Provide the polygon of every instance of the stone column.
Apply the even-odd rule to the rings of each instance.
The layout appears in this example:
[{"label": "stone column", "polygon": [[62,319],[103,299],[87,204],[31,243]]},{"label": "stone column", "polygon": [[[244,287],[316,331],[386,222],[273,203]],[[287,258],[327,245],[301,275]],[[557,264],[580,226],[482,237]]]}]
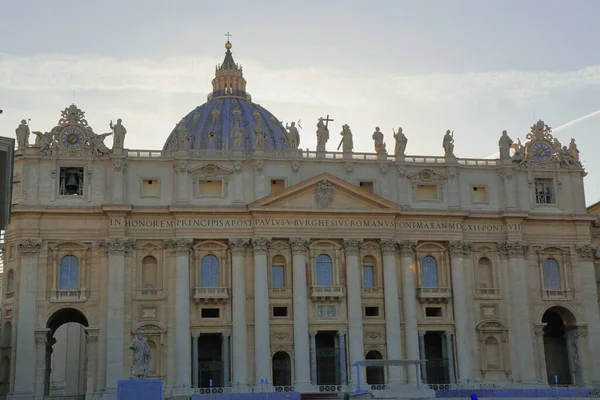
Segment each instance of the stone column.
[{"label": "stone column", "polygon": [[230,382],[230,358],[229,354],[230,354],[229,348],[230,344],[230,332],[222,332],[222,349],[223,371],[223,383],[226,387]]},{"label": "stone column", "polygon": [[175,198],[177,203],[189,203],[188,180],[188,162],[184,160],[178,160],[173,166],[177,179],[176,194]]},{"label": "stone column", "polygon": [[[426,359],[425,348],[424,340],[425,332],[419,332],[418,335],[418,347],[420,355],[420,359],[424,360]],[[428,383],[427,377],[427,373],[426,364],[421,364],[421,373],[422,379],[424,383]]]},{"label": "stone column", "polygon": [[36,399],[43,399],[45,386],[46,369],[47,367],[46,362],[49,342],[48,339],[49,329],[35,330],[36,354],[36,364],[35,395]]},{"label": "stone column", "polygon": [[[361,291],[361,279],[359,259],[359,247],[362,241],[359,239],[344,239],[343,243],[345,252],[347,279],[346,278],[347,298],[348,328],[349,350],[349,361],[350,365],[365,358],[362,316]],[[357,384],[356,368],[350,368],[350,384]],[[365,378],[364,368],[361,368],[361,375]]]},{"label": "stone column", "polygon": [[509,277],[511,294],[510,303],[512,319],[510,326],[514,333],[516,352],[519,357],[519,373],[516,380],[522,383],[536,383],[535,362],[533,347],[532,322],[531,320],[527,284],[526,263],[523,257],[526,248],[521,242],[508,242],[500,244],[500,251],[508,256]]},{"label": "stone column", "polygon": [[37,281],[38,258],[41,247],[41,241],[34,239],[26,239],[18,242],[21,264],[19,273],[17,298],[18,304],[16,319],[17,328],[14,334],[13,342],[16,346],[13,360],[15,366],[13,392],[16,396],[33,396],[35,388],[34,381],[36,374],[36,352],[35,332],[36,322],[36,307]]},{"label": "stone column", "polygon": [[198,343],[200,334],[194,332],[192,335],[192,387],[197,388],[199,387],[198,379],[199,373],[199,354]]},{"label": "stone column", "polygon": [[271,382],[270,366],[271,362],[270,353],[269,305],[268,273],[267,248],[270,239],[266,238],[252,238],[252,244],[254,251],[254,315],[255,363],[255,385],[260,385],[262,380],[267,379]]},{"label": "stone column", "polygon": [[467,294],[466,275],[464,269],[464,257],[470,250],[470,244],[460,241],[450,242],[452,292],[454,313],[457,354],[458,368],[458,383],[464,383],[473,378],[473,370],[470,331],[472,329],[469,316],[470,315],[469,302]]},{"label": "stone column", "polygon": [[237,238],[229,241],[232,255],[232,341],[233,378],[232,381],[241,385],[248,385],[247,368],[247,330],[246,307],[245,255],[246,249],[249,242],[248,239]]},{"label": "stone column", "polygon": [[310,374],[313,385],[317,385],[317,373],[316,350],[316,337],[317,331],[309,331],[310,343]]},{"label": "stone column", "polygon": [[306,255],[309,239],[297,237],[290,239],[293,256],[293,308],[294,318],[293,322],[294,328],[294,365],[295,381],[294,379],[295,390],[302,392],[311,390],[311,363],[308,362],[313,350],[311,346],[311,352],[305,351],[309,349],[308,326],[307,284],[306,271]]},{"label": "stone column", "polygon": [[338,331],[339,352],[340,368],[340,384],[345,385],[347,381],[347,377],[346,375],[347,371],[346,354],[346,348],[345,341],[346,331]]},{"label": "stone column", "polygon": [[190,338],[191,334],[190,329],[190,282],[189,253],[193,243],[193,240],[189,238],[174,238],[165,241],[165,246],[169,252],[175,254],[176,258],[175,273],[174,313],[175,313],[174,319],[175,325],[173,331],[175,342],[174,354],[175,356],[175,388],[180,389],[191,387],[191,342]]},{"label": "stone column", "polygon": [[106,338],[106,391],[110,393],[117,390],[117,381],[124,378],[124,357],[125,337],[124,316],[125,300],[124,296],[125,284],[125,255],[131,252],[134,246],[134,240],[123,237],[115,237],[105,239],[101,246],[104,252],[108,254],[109,271],[107,301],[107,325],[111,329],[107,329]]},{"label": "stone column", "polygon": [[127,168],[127,160],[123,158],[113,159],[113,168],[114,172],[113,179],[113,201],[116,203],[120,203],[124,202],[124,174]]},{"label": "stone column", "polygon": [[[393,239],[380,239],[383,256],[383,273],[385,312],[387,359],[398,360],[403,359],[402,354],[401,331],[398,292],[398,283],[396,269],[396,241]],[[403,372],[401,367],[388,367],[388,380],[389,384],[397,384],[403,381]]]},{"label": "stone column", "polygon": [[600,366],[598,362],[600,359],[600,317],[598,305],[598,295],[596,285],[596,280],[593,260],[596,246],[585,244],[576,246],[579,262],[579,271],[581,282],[581,297],[584,321],[588,326],[588,349],[587,353],[591,359],[596,361],[591,363],[592,368],[586,375],[594,385],[600,384]]},{"label": "stone column", "polygon": [[[413,360],[420,360],[418,330],[418,325],[416,313],[416,295],[414,271],[414,249],[417,242],[404,241],[399,243],[401,254],[402,290],[403,307],[405,327],[405,335],[406,359]],[[407,372],[409,383],[415,384],[417,379],[416,374],[416,370],[408,367]]]},{"label": "stone column", "polygon": [[86,348],[86,392],[85,396],[86,400],[92,400],[95,392],[98,388],[96,384],[98,365],[98,340],[99,328],[85,328],[86,336],[85,335]]},{"label": "stone column", "polygon": [[[538,369],[539,379],[541,379],[542,384],[548,384],[545,353],[544,344],[544,328],[546,325],[546,323],[539,323],[535,324],[534,323],[535,345],[538,357]],[[511,363],[512,366],[515,363]]]},{"label": "stone column", "polygon": [[454,353],[452,337],[452,333],[447,331],[444,333],[446,349],[447,356],[449,368],[450,383],[455,383],[456,379],[454,367]]}]

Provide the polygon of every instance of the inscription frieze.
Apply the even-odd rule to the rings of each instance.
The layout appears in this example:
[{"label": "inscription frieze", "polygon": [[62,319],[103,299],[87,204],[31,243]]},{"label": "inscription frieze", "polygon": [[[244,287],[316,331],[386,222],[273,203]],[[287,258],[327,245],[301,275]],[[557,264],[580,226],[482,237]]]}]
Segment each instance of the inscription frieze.
[{"label": "inscription frieze", "polygon": [[490,233],[497,233],[522,230],[520,224],[497,224],[421,221],[401,221],[361,219],[309,218],[280,218],[232,219],[198,218],[184,218],[172,220],[160,219],[137,219],[109,218],[109,226],[114,227],[121,227],[139,229],[165,229],[172,228],[195,229],[235,229],[268,227],[289,228],[343,228],[416,230],[439,231],[456,231]]}]

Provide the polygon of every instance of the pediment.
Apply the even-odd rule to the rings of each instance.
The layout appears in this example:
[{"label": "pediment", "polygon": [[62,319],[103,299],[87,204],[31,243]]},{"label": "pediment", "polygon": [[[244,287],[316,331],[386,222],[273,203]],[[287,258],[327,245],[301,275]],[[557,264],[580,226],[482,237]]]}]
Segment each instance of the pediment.
[{"label": "pediment", "polygon": [[358,187],[327,173],[323,173],[290,187],[279,193],[257,200],[249,205],[250,210],[279,209],[325,211],[333,212],[354,210],[359,211],[368,211],[397,212],[401,208],[396,204],[381,197],[363,190]]}]

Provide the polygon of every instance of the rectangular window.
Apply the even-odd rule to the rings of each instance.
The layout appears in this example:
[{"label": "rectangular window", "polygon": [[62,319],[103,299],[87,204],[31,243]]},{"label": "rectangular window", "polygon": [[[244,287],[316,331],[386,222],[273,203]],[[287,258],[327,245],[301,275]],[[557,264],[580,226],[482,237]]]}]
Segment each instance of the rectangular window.
[{"label": "rectangular window", "polygon": [[160,185],[158,179],[143,179],[141,186],[141,197],[153,197],[157,198],[160,197]]},{"label": "rectangular window", "polygon": [[555,200],[553,183],[552,179],[535,179],[535,190],[536,204],[555,204]]},{"label": "rectangular window", "polygon": [[363,190],[369,193],[373,193],[374,191],[374,183],[370,181],[362,181],[360,182],[359,183],[359,187]]},{"label": "rectangular window", "polygon": [[483,186],[473,186],[471,189],[471,197],[472,203],[486,203],[488,202],[487,193],[487,187]]},{"label": "rectangular window", "polygon": [[60,170],[59,191],[59,195],[64,196],[83,196],[84,184],[84,168],[80,167],[61,167]]},{"label": "rectangular window", "polygon": [[281,192],[285,190],[285,180],[281,179],[275,179],[271,180],[271,194],[273,195]]},{"label": "rectangular window", "polygon": [[426,307],[425,311],[426,317],[442,317],[442,308],[440,307]]},{"label": "rectangular window", "polygon": [[363,266],[363,287],[374,287],[374,267],[372,266]]},{"label": "rectangular window", "polygon": [[201,311],[201,318],[219,318],[220,316],[220,309],[218,308],[202,308]]},{"label": "rectangular window", "polygon": [[284,276],[284,266],[273,266],[272,269],[272,288],[281,288],[285,287]]},{"label": "rectangular window", "polygon": [[417,200],[421,201],[426,200],[424,201],[431,200],[438,200],[438,189],[437,185],[417,185],[416,190],[416,196]]},{"label": "rectangular window", "polygon": [[222,180],[200,180],[198,184],[199,188],[199,196],[222,196],[223,192],[222,187]]},{"label": "rectangular window", "polygon": [[273,306],[273,317],[287,317],[288,315],[288,307],[279,306],[275,306],[274,308]]},{"label": "rectangular window", "polygon": [[365,317],[378,317],[379,315],[379,307],[370,306],[366,306],[368,307],[365,307]]}]

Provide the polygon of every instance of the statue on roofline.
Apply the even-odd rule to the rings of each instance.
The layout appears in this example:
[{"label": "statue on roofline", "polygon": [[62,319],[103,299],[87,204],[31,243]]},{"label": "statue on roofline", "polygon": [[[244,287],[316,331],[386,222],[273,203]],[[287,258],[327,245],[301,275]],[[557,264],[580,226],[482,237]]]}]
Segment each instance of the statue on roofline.
[{"label": "statue on roofline", "polygon": [[379,127],[376,127],[374,132],[372,136],[374,143],[375,152],[378,154],[385,153],[386,151],[384,140],[384,136]]},{"label": "statue on roofline", "polygon": [[326,144],[329,139],[329,131],[327,125],[323,122],[323,118],[319,118],[319,120],[317,124],[317,133],[316,131],[317,137],[317,152],[325,152],[326,150]]},{"label": "statue on roofline", "polygon": [[398,132],[394,132],[393,134],[395,141],[395,149],[394,153],[396,157],[403,156],[405,155],[405,152],[407,144],[407,137],[405,136],[401,127],[398,127]]},{"label": "statue on roofline", "polygon": [[507,135],[507,131],[503,129],[501,138],[500,138],[498,143],[500,156],[501,159],[506,159],[510,158],[510,150],[513,143],[512,139]]},{"label": "statue on roofline", "polygon": [[338,151],[342,146],[342,151],[345,153],[352,153],[353,149],[353,135],[350,129],[349,125],[345,124],[342,127],[342,132],[339,133],[342,137],[342,138],[337,148]]},{"label": "statue on roofline", "polygon": [[113,133],[114,134],[113,149],[124,149],[124,142],[125,136],[127,132],[126,128],[122,124],[122,119],[119,118],[114,126],[111,119],[109,126]]},{"label": "statue on roofline", "polygon": [[296,124],[295,122],[291,122],[289,126],[286,122],[286,129],[288,132],[287,136],[290,147],[294,149],[298,149],[299,148],[300,136],[298,130],[295,126]]},{"label": "statue on roofline", "polygon": [[445,157],[455,157],[454,152],[454,146],[453,131],[447,130],[445,136],[444,134],[443,143],[443,148],[445,153]]}]

